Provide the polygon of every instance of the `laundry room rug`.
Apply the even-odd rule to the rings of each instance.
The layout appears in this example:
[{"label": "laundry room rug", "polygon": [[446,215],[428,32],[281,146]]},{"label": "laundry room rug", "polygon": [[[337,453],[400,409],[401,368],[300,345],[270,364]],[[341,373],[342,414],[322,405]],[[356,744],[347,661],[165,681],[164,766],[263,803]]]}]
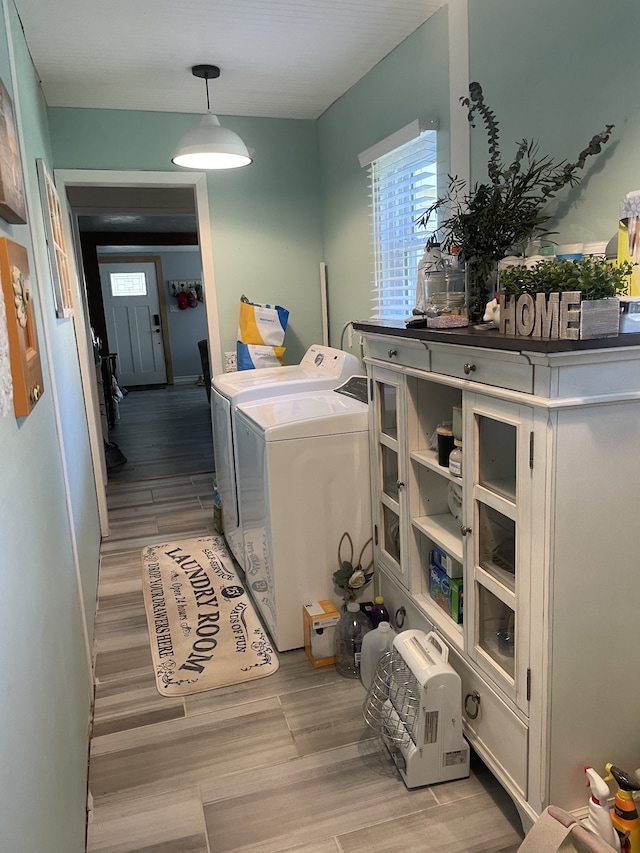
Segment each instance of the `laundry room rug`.
[{"label": "laundry room rug", "polygon": [[275,652],[236,573],[233,562],[221,537],[208,537],[148,545],[142,551],[143,592],[157,689],[161,695],[172,696],[187,695],[263,677],[275,672],[279,665]]}]

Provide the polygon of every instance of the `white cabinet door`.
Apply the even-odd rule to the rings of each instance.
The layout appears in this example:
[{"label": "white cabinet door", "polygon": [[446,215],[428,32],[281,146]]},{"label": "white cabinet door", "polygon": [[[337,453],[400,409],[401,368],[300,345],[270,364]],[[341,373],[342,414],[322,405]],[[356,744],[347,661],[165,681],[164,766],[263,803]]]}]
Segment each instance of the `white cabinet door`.
[{"label": "white cabinet door", "polygon": [[372,476],[375,563],[383,566],[407,588],[408,582],[406,519],[406,494],[405,377],[401,372],[375,367],[371,369],[371,419],[370,423]]},{"label": "white cabinet door", "polygon": [[529,706],[530,674],[531,519],[533,468],[533,417],[531,408],[468,392],[464,397],[464,529],[466,537],[465,608],[465,650],[478,667],[527,715]]}]

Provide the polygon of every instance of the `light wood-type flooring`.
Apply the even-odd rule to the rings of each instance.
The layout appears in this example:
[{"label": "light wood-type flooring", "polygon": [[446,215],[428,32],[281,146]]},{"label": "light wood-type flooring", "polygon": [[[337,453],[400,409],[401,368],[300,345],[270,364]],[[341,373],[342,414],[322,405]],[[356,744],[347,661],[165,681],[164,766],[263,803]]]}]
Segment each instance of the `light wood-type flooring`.
[{"label": "light wood-type flooring", "polygon": [[213,452],[210,408],[204,387],[191,384],[141,390],[131,389],[118,405],[119,417],[109,431],[109,440],[115,443],[127,459],[126,463],[108,470],[108,483],[127,482],[213,470]]},{"label": "light wood-type flooring", "polygon": [[[364,723],[361,710],[365,692],[359,682],[340,677],[332,666],[314,670],[301,650],[279,654],[280,670],[265,678],[180,699],[162,697],[155,690],[141,587],[140,551],[145,544],[213,533],[211,455],[205,451],[194,471],[194,459],[185,460],[186,474],[175,469],[154,479],[120,479],[109,484],[108,499],[111,533],[102,546],[95,638],[95,711],[90,753],[88,853],[403,853],[514,853],[522,837],[514,805],[477,757],[473,756],[471,778],[408,791],[384,747]],[[161,470],[160,447],[190,438],[187,424],[182,435],[161,436],[171,390],[147,392],[143,409],[150,424],[141,424],[138,447],[133,429],[123,449],[143,477]],[[122,403],[120,429],[124,433],[127,403],[133,392]],[[196,406],[206,406],[205,389],[198,388]]]}]

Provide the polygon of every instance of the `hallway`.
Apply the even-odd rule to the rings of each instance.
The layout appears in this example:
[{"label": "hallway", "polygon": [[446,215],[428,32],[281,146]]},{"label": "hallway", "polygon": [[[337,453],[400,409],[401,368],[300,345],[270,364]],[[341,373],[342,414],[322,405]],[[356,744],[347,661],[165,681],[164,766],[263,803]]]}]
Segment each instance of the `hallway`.
[{"label": "hallway", "polygon": [[[519,821],[511,801],[479,760],[473,757],[470,779],[407,791],[386,751],[364,723],[361,712],[364,691],[359,682],[339,677],[333,667],[313,669],[301,650],[279,654],[280,670],[266,678],[179,699],[160,697],[155,688],[142,595],[140,553],[147,543],[212,534],[213,474],[193,471],[179,475],[109,483],[108,500],[111,534],[102,544],[95,640],[95,712],[90,757],[89,853],[371,853],[427,851],[431,853],[514,853],[520,841]],[[153,441],[148,430],[140,431],[139,445],[122,445],[139,472],[158,471],[156,453],[176,439],[161,435],[163,424],[173,430],[165,410],[152,413],[154,399],[162,406],[162,393],[141,407],[155,425]],[[199,463],[206,468],[206,452]]]}]

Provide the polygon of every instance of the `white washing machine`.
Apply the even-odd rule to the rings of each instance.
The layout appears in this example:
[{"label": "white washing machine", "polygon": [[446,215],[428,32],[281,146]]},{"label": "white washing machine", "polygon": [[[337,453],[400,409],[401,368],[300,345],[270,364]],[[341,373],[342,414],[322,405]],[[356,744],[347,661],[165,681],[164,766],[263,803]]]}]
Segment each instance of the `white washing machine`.
[{"label": "white washing machine", "polygon": [[[246,584],[279,651],[303,647],[302,605],[327,598],[340,605],[340,594],[334,590],[332,575],[338,568],[338,546],[343,533],[347,530],[354,541],[355,560],[372,533],[368,437],[367,404],[337,391],[298,395],[239,405],[236,414],[236,432],[238,456],[238,492],[244,531]],[[366,392],[366,384],[361,383],[360,390]]]},{"label": "white washing machine", "polygon": [[242,522],[237,500],[237,469],[234,436],[235,407],[239,404],[266,398],[288,394],[335,388],[352,375],[364,375],[363,365],[353,354],[337,349],[320,345],[311,345],[298,365],[233,372],[221,375],[212,379],[211,408],[215,465],[217,485],[222,504],[225,538],[230,549],[240,566],[244,568],[244,548],[242,532]]}]

